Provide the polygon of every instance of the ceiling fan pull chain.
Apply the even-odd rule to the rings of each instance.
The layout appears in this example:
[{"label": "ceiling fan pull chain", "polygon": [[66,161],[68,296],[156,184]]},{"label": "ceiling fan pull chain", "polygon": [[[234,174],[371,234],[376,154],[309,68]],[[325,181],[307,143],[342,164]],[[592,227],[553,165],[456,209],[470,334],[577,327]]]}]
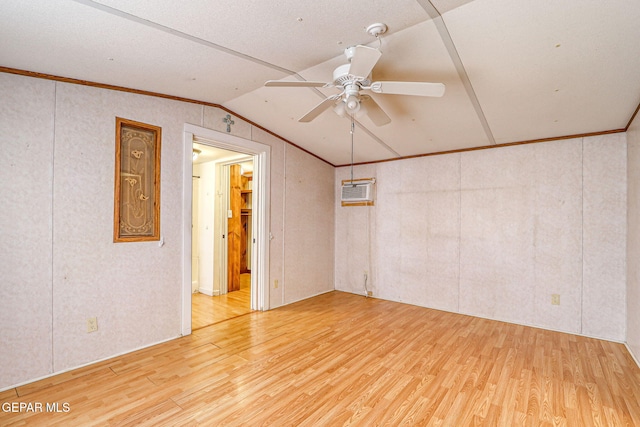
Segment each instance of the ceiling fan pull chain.
[{"label": "ceiling fan pull chain", "polygon": [[350,115],[351,119],[351,128],[350,132],[351,136],[351,165],[350,169],[351,177],[351,184],[354,185],[353,182],[353,178],[354,148],[354,115],[352,114]]}]

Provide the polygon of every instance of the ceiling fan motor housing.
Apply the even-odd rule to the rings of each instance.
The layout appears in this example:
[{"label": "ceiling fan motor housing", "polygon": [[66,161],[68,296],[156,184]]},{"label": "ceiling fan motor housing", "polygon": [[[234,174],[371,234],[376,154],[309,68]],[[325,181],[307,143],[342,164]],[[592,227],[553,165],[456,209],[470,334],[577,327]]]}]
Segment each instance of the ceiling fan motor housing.
[{"label": "ceiling fan motor housing", "polygon": [[358,79],[349,73],[350,64],[345,64],[335,69],[333,75],[335,86],[342,86],[344,89],[342,101],[344,104],[345,111],[350,114],[356,114],[360,109],[360,91],[363,85],[366,87],[371,84],[370,79]]},{"label": "ceiling fan motor housing", "polygon": [[341,86],[346,88],[347,85],[352,84],[357,80],[360,84],[360,86],[369,86],[371,83],[370,77],[363,79],[357,79],[356,76],[349,74],[350,64],[345,64],[336,68],[333,73],[333,81],[336,86]]}]

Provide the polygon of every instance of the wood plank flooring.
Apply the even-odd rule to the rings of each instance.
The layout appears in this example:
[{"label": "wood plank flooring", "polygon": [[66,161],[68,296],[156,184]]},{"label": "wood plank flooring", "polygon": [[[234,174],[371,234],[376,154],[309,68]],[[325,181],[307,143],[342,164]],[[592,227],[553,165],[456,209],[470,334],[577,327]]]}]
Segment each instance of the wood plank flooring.
[{"label": "wood plank flooring", "polygon": [[231,292],[218,296],[210,296],[199,293],[192,294],[192,331],[203,327],[249,313],[251,310],[250,296],[251,274],[240,274],[240,290]]},{"label": "wood plank flooring", "polygon": [[640,426],[640,370],[622,344],[471,317],[338,292],[333,292],[267,312],[254,312],[194,331],[192,335],[1,393],[1,402],[39,402],[69,404],[68,413],[0,413],[0,425],[59,426],[115,425],[238,426],[397,426]]}]

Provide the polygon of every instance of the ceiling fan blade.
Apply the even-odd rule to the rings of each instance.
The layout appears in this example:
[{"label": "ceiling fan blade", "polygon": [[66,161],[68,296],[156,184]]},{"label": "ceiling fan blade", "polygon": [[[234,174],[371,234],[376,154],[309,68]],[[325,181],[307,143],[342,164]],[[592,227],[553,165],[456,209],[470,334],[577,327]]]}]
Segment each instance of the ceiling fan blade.
[{"label": "ceiling fan blade", "polygon": [[288,81],[274,80],[270,80],[265,82],[264,86],[267,87],[324,87],[330,84],[325,82],[309,81]]},{"label": "ceiling fan blade", "polygon": [[339,99],[340,95],[334,95],[325,99],[302,117],[297,121],[302,122],[310,122],[318,116],[324,111],[333,105],[337,99]]},{"label": "ceiling fan blade", "polygon": [[362,78],[367,78],[378,61],[382,54],[379,50],[365,46],[359,45],[348,49],[353,49],[353,55],[351,59],[348,73],[354,76]]},{"label": "ceiling fan blade", "polygon": [[382,126],[387,124],[391,122],[391,118],[383,111],[374,99],[367,95],[360,95],[361,103],[366,109],[366,113],[374,124],[377,126]]},{"label": "ceiling fan blade", "polygon": [[441,83],[415,82],[403,82],[383,81],[381,82],[373,82],[369,88],[373,93],[393,94],[423,96],[440,97],[444,95],[445,89],[445,85]]}]

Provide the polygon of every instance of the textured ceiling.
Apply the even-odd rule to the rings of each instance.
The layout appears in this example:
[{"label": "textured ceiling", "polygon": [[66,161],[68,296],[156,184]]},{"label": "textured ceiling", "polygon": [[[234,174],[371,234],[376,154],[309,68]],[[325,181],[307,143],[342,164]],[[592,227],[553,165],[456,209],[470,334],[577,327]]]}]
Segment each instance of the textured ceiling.
[{"label": "textured ceiling", "polygon": [[363,30],[370,24],[383,21],[390,29],[382,38],[382,56],[373,71],[374,80],[444,82],[447,91],[441,99],[400,95],[371,95],[391,118],[391,124],[377,127],[366,117],[358,118],[354,134],[355,162],[377,161],[401,157],[505,143],[624,129],[640,102],[640,2],[636,0],[474,0],[349,0],[301,1],[297,0],[216,2],[201,0],[177,3],[169,0],[57,0],[53,1],[3,0],[0,4],[0,66],[178,96],[221,105],[278,134],[335,165],[349,164],[351,156],[350,122],[329,109],[308,124],[296,121],[326,96],[337,93],[337,89],[286,88],[262,87],[267,79],[331,81],[333,69],[347,61],[341,52],[350,45],[363,44],[379,48],[379,42]]}]

